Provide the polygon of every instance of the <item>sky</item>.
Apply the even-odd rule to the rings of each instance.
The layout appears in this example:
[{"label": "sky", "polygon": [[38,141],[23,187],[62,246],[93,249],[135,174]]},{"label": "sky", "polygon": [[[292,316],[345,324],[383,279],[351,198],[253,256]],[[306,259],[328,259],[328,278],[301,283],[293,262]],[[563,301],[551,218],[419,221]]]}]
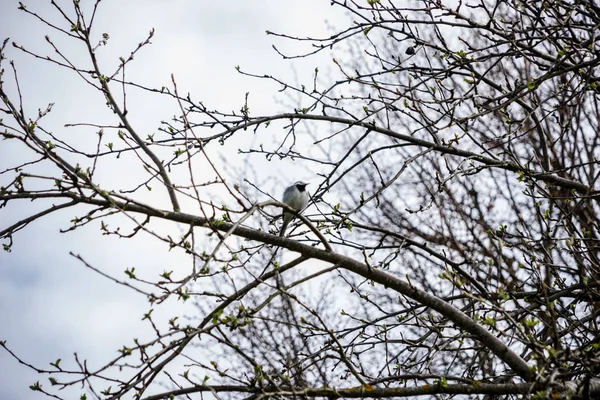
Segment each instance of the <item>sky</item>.
[{"label": "sky", "polygon": [[[309,60],[285,61],[273,50],[272,45],[291,53],[299,49],[298,45],[266,35],[267,30],[302,36],[328,36],[331,25],[347,23],[347,16],[335,11],[326,0],[281,1],[273,0],[249,1],[245,0],[213,1],[181,0],[105,0],[101,2],[95,30],[110,34],[109,44],[99,51],[103,65],[115,66],[120,56],[126,56],[154,28],[153,44],[138,54],[128,73],[132,79],[155,87],[169,86],[172,73],[181,89],[215,108],[239,111],[246,92],[251,92],[252,110],[257,114],[283,110],[282,102],[276,99],[277,87],[262,80],[251,79],[236,72],[236,65],[249,72],[275,74],[282,78],[301,81],[310,79],[315,67],[325,70],[331,66],[331,54],[325,53]],[[65,366],[72,365],[74,351],[82,358],[97,361],[96,367],[113,357],[117,348],[129,342],[132,336],[142,338],[148,334],[147,325],[140,320],[149,307],[145,298],[87,269],[69,253],[77,254],[104,272],[124,278],[123,270],[131,267],[150,276],[191,261],[181,253],[171,252],[164,246],[149,245],[151,237],[145,236],[126,241],[100,235],[97,224],[63,234],[73,216],[72,211],[60,212],[33,223],[16,235],[12,253],[0,252],[0,338],[28,363],[49,368],[48,363],[60,358]],[[64,130],[65,122],[93,120],[107,112],[96,94],[69,72],[27,56],[9,46],[5,55],[16,62],[27,111],[32,112],[54,102],[53,112],[44,120],[44,126],[67,135],[75,142],[82,140],[77,129]],[[17,9],[18,1],[0,0],[0,40],[7,38],[36,51],[52,54],[43,37],[50,32],[48,27]],[[0,399],[19,400],[45,398],[42,394],[32,392],[28,387],[38,380],[47,387],[47,377],[38,375],[0,350]],[[132,105],[129,117],[140,130],[154,131],[162,119],[167,119],[174,113],[168,106],[143,92],[131,92],[129,101]],[[26,202],[0,210],[0,229],[40,206]],[[31,10],[55,22],[58,17],[48,1],[35,0],[22,2]],[[16,163],[23,155],[6,143],[0,143],[0,170]],[[303,172],[292,168],[272,170],[283,183],[303,179]],[[104,179],[136,180],[135,171],[111,170],[108,165]],[[52,32],[50,36],[77,60],[82,50],[71,42],[65,42]],[[194,312],[181,309],[181,303],[173,303],[177,313]],[[62,395],[78,399],[78,389]],[[163,311],[166,315],[174,311],[166,306]],[[68,7],[68,1],[57,2]]]}]

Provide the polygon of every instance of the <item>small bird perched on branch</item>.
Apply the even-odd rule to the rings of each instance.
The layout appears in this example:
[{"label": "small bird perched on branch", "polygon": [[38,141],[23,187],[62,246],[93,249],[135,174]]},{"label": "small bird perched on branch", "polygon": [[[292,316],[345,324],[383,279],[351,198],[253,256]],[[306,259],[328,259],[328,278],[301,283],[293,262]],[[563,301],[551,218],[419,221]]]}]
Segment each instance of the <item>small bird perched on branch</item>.
[{"label": "small bird perched on branch", "polygon": [[[282,202],[301,213],[307,206],[309,201],[309,196],[306,190],[307,183],[301,181],[300,180],[287,188],[284,192]],[[288,225],[294,218],[295,214],[285,211],[283,213],[283,224],[279,236],[283,236]]]}]

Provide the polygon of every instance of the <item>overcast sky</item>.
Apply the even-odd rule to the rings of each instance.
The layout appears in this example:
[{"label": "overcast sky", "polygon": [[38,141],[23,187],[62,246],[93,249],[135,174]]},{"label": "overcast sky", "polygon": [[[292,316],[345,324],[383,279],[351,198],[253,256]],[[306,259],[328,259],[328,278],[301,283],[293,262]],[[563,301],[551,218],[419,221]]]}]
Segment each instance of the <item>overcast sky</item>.
[{"label": "overcast sky", "polygon": [[[257,114],[281,110],[283,106],[274,99],[277,87],[239,75],[234,69],[238,65],[248,72],[273,74],[292,80],[309,79],[316,66],[325,71],[331,63],[331,54],[292,63],[281,59],[272,48],[272,44],[292,53],[296,46],[264,34],[268,30],[303,36],[325,36],[331,32],[327,24],[342,25],[345,17],[330,6],[327,0],[295,1],[271,0],[250,1],[246,0],[211,1],[189,0],[104,0],[101,4],[95,30],[110,34],[109,45],[99,51],[103,64],[116,65],[120,56],[126,56],[152,27],[156,30],[153,45],[142,52],[128,71],[130,79],[156,87],[170,86],[170,73],[174,74],[181,89],[214,108],[239,111],[247,91],[251,93],[253,111]],[[11,253],[0,253],[0,339],[27,361],[38,366],[49,367],[48,363],[61,357],[64,366],[72,365],[74,351],[83,359],[95,360],[98,366],[115,356],[117,348],[130,342],[131,338],[148,336],[147,325],[140,320],[149,307],[145,298],[117,285],[85,268],[69,252],[78,254],[107,273],[122,277],[124,269],[133,267],[151,276],[189,261],[184,255],[169,251],[165,246],[149,246],[145,238],[129,241],[101,236],[96,225],[61,235],[59,229],[68,227],[74,213],[67,211],[37,221],[15,236],[15,244]],[[54,110],[43,123],[58,133],[66,122],[92,120],[106,111],[97,95],[71,73],[21,54],[10,46],[5,56],[16,61],[27,110],[32,111],[55,102]],[[52,54],[44,40],[47,33],[77,58],[79,49],[30,16],[17,10],[18,1],[0,0],[0,40],[6,38],[46,54]],[[46,397],[29,390],[28,386],[38,380],[48,388],[47,376],[38,376],[0,350],[0,399],[24,400]],[[171,116],[172,112],[146,94],[131,92],[130,118],[140,130],[155,131],[160,121]],[[37,206],[28,202],[0,212],[0,229]],[[46,0],[23,1],[32,10],[57,22],[58,16]],[[0,170],[21,158],[15,149],[0,141]],[[296,172],[277,171],[282,182],[294,181]],[[78,387],[69,397],[78,398],[80,392]],[[171,305],[181,314],[181,303]],[[120,178],[127,179],[125,171],[119,171]]]}]

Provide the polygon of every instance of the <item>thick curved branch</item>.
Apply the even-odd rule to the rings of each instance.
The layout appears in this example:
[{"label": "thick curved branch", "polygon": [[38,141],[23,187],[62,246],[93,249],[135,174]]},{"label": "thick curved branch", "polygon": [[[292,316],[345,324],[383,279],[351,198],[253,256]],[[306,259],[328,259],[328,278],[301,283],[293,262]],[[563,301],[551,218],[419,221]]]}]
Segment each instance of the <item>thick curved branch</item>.
[{"label": "thick curved branch", "polygon": [[380,270],[372,269],[368,265],[346,256],[337,253],[324,250],[289,239],[269,234],[265,232],[245,227],[239,226],[232,230],[234,224],[204,218],[188,214],[155,209],[138,204],[128,203],[113,200],[112,203],[102,199],[93,199],[83,198],[73,193],[65,193],[65,195],[81,202],[100,206],[111,207],[177,222],[202,227],[208,227],[225,232],[232,231],[233,235],[260,242],[270,244],[300,253],[303,257],[313,258],[333,264],[394,290],[436,311],[450,320],[458,327],[471,334],[514,371],[518,375],[526,381],[532,380],[533,375],[527,363],[499,339],[464,313],[445,301],[418,288],[392,275]]},{"label": "thick curved branch", "polygon": [[225,135],[241,129],[275,120],[284,119],[298,119],[324,121],[344,124],[350,126],[359,126],[412,144],[421,147],[428,148],[439,153],[453,155],[466,158],[481,163],[488,167],[497,168],[523,174],[525,177],[544,182],[575,191],[584,196],[588,196],[596,201],[600,201],[600,195],[597,190],[582,183],[555,175],[550,172],[543,172],[537,173],[531,170],[527,171],[520,165],[514,162],[506,161],[484,156],[470,151],[443,145],[396,132],[376,125],[370,122],[330,116],[295,113],[284,113],[265,117],[259,117],[244,124],[231,129],[222,134]]},{"label": "thick curved branch", "polygon": [[[171,391],[146,397],[142,400],[157,400],[168,399],[172,396],[177,396],[195,393],[209,392],[216,393],[248,393],[260,395],[267,397],[276,396],[295,396],[340,398],[378,398],[401,397],[429,395],[435,394],[494,395],[520,394],[525,395],[530,394],[540,389],[526,383],[501,383],[497,384],[485,383],[463,384],[446,385],[439,383],[431,385],[427,384],[418,386],[407,387],[376,388],[369,385],[351,388],[295,388],[291,387],[265,388],[231,385],[217,385],[213,386],[201,385]],[[552,395],[563,392],[573,392],[565,385],[552,388]]]}]

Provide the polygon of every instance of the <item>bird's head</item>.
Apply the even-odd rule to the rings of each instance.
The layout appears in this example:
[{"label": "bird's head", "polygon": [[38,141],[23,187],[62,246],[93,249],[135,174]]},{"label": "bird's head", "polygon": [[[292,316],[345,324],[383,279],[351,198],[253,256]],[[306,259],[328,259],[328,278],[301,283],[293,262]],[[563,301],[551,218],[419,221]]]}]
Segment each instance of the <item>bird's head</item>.
[{"label": "bird's head", "polygon": [[294,183],[294,185],[300,192],[304,192],[308,183],[306,183],[302,181],[298,181]]}]

